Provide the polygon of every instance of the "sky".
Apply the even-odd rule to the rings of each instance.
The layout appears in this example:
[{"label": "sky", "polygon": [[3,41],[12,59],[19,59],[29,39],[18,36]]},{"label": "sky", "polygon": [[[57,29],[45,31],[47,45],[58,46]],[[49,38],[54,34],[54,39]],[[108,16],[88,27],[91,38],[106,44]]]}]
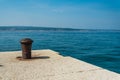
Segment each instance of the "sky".
[{"label": "sky", "polygon": [[0,0],[0,26],[29,26],[52,27],[67,28],[71,28],[88,29],[120,29],[120,0]]}]

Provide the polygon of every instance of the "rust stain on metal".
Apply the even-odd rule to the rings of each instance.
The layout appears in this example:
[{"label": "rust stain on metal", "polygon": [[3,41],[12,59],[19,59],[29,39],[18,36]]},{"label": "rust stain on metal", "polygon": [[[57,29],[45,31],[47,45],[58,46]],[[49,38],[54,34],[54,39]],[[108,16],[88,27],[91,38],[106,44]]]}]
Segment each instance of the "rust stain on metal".
[{"label": "rust stain on metal", "polygon": [[22,49],[22,58],[25,59],[31,59],[31,49],[33,41],[33,40],[29,38],[25,38],[20,41]]}]

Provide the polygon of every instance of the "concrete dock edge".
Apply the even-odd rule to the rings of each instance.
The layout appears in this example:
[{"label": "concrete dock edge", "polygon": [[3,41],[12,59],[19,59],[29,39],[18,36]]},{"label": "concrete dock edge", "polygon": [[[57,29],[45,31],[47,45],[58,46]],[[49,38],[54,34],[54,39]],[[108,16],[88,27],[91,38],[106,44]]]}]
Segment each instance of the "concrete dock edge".
[{"label": "concrete dock edge", "polygon": [[120,74],[110,71],[94,65],[88,63],[68,56],[69,57],[65,57],[58,54],[60,53],[47,49],[49,50],[33,50],[32,53],[32,59],[24,60],[20,60],[16,58],[22,56],[21,53],[21,51],[3,52],[0,52],[0,80],[120,80]]}]

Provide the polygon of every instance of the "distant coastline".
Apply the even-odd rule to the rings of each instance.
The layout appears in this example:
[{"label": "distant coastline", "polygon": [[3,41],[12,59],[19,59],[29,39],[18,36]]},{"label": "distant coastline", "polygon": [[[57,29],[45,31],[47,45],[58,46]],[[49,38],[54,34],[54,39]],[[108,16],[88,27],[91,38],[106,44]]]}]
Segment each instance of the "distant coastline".
[{"label": "distant coastline", "polygon": [[120,30],[116,30],[110,29],[109,30],[103,29],[81,29],[67,28],[62,28],[48,27],[43,27],[29,26],[0,26],[0,31],[120,31]]}]

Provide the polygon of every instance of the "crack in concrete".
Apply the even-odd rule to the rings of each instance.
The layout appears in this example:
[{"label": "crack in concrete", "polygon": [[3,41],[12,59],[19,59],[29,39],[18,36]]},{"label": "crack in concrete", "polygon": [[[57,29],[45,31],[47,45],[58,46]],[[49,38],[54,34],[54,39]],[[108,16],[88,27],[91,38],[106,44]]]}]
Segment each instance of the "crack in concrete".
[{"label": "crack in concrete", "polygon": [[0,65],[0,67],[3,67],[3,65]]},{"label": "crack in concrete", "polygon": [[[86,72],[99,70],[104,70],[101,68],[97,69],[93,69],[85,71],[79,71],[66,73],[60,73],[59,75],[65,74],[69,74],[78,73]],[[47,76],[57,76],[54,74],[55,75],[50,74],[52,75],[44,75]]]},{"label": "crack in concrete", "polygon": [[79,73],[80,72],[84,72],[93,71],[100,70],[104,70],[101,68],[97,69],[93,69],[85,71],[76,71]]}]

